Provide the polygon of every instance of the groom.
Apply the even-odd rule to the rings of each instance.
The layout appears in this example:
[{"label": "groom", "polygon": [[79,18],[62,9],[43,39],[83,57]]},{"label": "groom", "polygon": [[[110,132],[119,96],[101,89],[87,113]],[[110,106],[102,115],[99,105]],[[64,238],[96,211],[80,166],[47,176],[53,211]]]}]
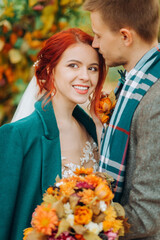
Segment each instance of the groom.
[{"label": "groom", "polygon": [[104,132],[101,147],[100,171],[107,172],[114,177],[116,182],[115,193],[115,201],[120,201],[124,207],[131,226],[131,232],[123,239],[160,240],[160,44],[158,44],[159,18],[159,4],[158,0],[86,0],[84,6],[85,10],[90,11],[91,22],[94,35],[93,47],[98,48],[103,55],[109,67],[123,65],[126,71],[125,82],[120,93],[116,106],[108,127]]}]

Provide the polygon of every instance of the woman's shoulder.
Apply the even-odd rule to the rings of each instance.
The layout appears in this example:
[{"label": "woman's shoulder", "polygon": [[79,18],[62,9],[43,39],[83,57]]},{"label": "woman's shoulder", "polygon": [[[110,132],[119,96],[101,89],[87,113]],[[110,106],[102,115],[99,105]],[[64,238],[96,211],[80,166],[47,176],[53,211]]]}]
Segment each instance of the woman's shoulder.
[{"label": "woman's shoulder", "polygon": [[30,132],[32,128],[38,127],[38,126],[40,123],[38,115],[37,116],[36,111],[33,112],[33,113],[26,117],[21,119],[14,122],[8,123],[5,124],[0,127],[0,133],[6,132],[10,134],[15,134],[19,132],[19,133],[22,132],[23,134],[28,131],[30,130]]}]

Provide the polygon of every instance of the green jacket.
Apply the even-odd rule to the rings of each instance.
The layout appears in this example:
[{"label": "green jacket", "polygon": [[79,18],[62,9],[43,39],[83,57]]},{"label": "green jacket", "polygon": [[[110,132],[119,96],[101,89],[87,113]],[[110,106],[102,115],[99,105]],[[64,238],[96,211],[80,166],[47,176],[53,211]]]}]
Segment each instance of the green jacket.
[{"label": "green jacket", "polygon": [[[21,240],[23,237],[23,230],[30,226],[31,216],[36,206],[42,202],[42,195],[49,186],[54,184],[55,179],[57,175],[61,176],[61,154],[59,132],[51,101],[42,110],[42,102],[40,101],[35,104],[35,110],[31,115],[16,122],[4,125],[0,129],[0,210],[0,239],[7,240]],[[82,123],[94,140],[97,142],[97,139],[95,126],[91,118],[78,106],[74,110],[73,115],[78,121]]]}]

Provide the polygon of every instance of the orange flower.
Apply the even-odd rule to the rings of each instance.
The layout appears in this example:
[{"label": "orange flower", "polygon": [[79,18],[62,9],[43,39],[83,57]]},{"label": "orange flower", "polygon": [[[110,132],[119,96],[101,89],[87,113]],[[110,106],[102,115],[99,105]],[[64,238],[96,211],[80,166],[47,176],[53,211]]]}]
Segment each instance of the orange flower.
[{"label": "orange flower", "polygon": [[75,224],[80,224],[80,225],[84,224],[88,224],[91,220],[93,212],[92,214],[92,210],[85,206],[77,206],[75,209],[74,216],[74,220]]},{"label": "orange flower", "polygon": [[33,231],[33,228],[31,226],[30,228],[26,228],[24,231],[24,235],[23,240],[27,240],[28,235]]},{"label": "orange flower", "polygon": [[50,207],[49,203],[48,206],[44,205],[42,205],[38,206],[33,214],[32,218],[32,222],[31,223],[34,228],[39,232],[47,235],[51,235],[52,234],[52,230],[55,230],[57,225],[58,225],[58,218],[56,214],[56,210]]},{"label": "orange flower", "polygon": [[89,185],[93,185],[91,186],[95,187],[101,183],[103,181],[102,178],[99,177],[93,174],[86,176],[85,179]]},{"label": "orange flower", "polygon": [[93,173],[93,168],[87,168],[81,167],[83,168],[78,169],[78,167],[74,173],[78,175],[83,175],[81,174],[88,175]]},{"label": "orange flower", "polygon": [[96,107],[96,113],[99,118],[100,119],[102,123],[108,123],[110,118],[112,109],[114,109],[116,104],[116,97],[113,91],[108,95],[106,96],[102,95],[98,104]]},{"label": "orange flower", "polygon": [[108,230],[112,229],[113,225],[113,222],[111,221],[104,221],[103,224],[103,230],[106,231],[110,231]]},{"label": "orange flower", "polygon": [[110,111],[112,108],[112,104],[111,100],[107,97],[104,97],[100,100],[99,105],[100,110],[102,110],[102,112],[106,112],[106,114],[110,113]]},{"label": "orange flower", "polygon": [[103,182],[101,182],[95,189],[95,195],[101,200],[103,200],[108,203],[113,199],[114,195],[108,185],[107,185]]},{"label": "orange flower", "polygon": [[52,195],[54,194],[54,190],[53,187],[49,187],[47,190],[48,195],[49,194],[53,194]]},{"label": "orange flower", "polygon": [[70,181],[72,182],[67,182],[61,185],[60,186],[60,192],[64,195],[69,196],[75,192],[74,189],[74,188],[76,184],[76,182]]},{"label": "orange flower", "polygon": [[89,204],[93,199],[95,197],[94,192],[94,191],[90,189],[84,189],[83,191],[78,193],[78,197],[79,196],[82,198],[79,200],[85,204]]},{"label": "orange flower", "polygon": [[108,123],[110,118],[107,114],[106,116],[106,113],[103,113],[99,112],[98,115],[100,119],[103,124],[106,123]]},{"label": "orange flower", "polygon": [[61,194],[58,188],[49,187],[46,192],[50,195],[52,195],[56,197],[58,201],[59,198],[60,200]]},{"label": "orange flower", "polygon": [[78,240],[85,240],[83,236],[84,235],[79,234],[75,234],[75,238]]}]

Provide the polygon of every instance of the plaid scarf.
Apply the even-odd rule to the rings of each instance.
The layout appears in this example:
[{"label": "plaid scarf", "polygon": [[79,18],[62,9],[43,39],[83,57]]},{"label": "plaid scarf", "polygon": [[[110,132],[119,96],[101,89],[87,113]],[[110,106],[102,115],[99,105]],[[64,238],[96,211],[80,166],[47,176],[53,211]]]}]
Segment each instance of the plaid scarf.
[{"label": "plaid scarf", "polygon": [[145,54],[132,70],[127,74],[126,81],[122,87],[122,80],[115,92],[116,93],[122,88],[118,100],[112,116],[108,126],[106,129],[103,129],[101,145],[101,153],[99,171],[102,172],[106,172],[112,176],[115,180],[115,187],[114,191],[115,195],[114,201],[119,201],[122,193],[125,176],[126,156],[128,147],[132,118],[137,107],[143,97],[154,83],[160,78],[160,43],[157,47],[153,48]]}]

